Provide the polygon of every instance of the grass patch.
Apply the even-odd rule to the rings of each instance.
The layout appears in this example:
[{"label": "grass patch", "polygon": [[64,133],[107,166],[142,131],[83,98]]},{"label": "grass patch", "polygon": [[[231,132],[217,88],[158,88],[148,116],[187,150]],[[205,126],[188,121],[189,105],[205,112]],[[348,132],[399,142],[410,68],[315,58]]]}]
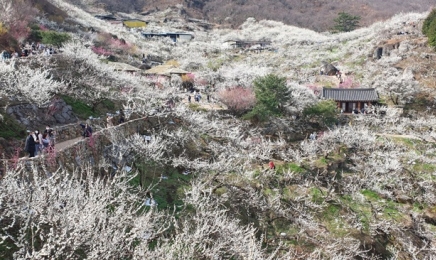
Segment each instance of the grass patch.
[{"label": "grass patch", "polygon": [[361,192],[368,200],[373,201],[379,201],[380,199],[379,195],[374,191],[370,190],[362,190]]},{"label": "grass patch", "polygon": [[321,218],[325,224],[327,228],[331,233],[340,237],[343,237],[349,233],[349,228],[345,222],[340,218],[341,214],[342,207],[340,205],[334,204],[329,204],[321,214]]},{"label": "grass patch", "polygon": [[283,173],[287,171],[288,171],[296,173],[302,173],[306,172],[306,170],[298,165],[294,163],[286,163],[288,164],[278,165],[276,167],[277,169],[275,170],[279,173]]},{"label": "grass patch", "polygon": [[152,161],[144,161],[142,162],[138,162],[134,164],[139,173],[136,177],[132,179],[130,184],[133,186],[140,186],[143,188],[153,187],[150,191],[154,200],[156,201],[158,209],[166,209],[176,207],[178,210],[184,204],[182,200],[184,193],[184,189],[189,186],[192,175],[183,175],[176,169],[170,166],[160,165]]},{"label": "grass patch", "polygon": [[323,192],[319,189],[317,188],[313,188],[310,190],[310,194],[312,198],[312,202],[319,204],[321,204],[324,200]]},{"label": "grass patch", "polygon": [[416,151],[419,155],[421,152],[419,148],[417,146],[422,144],[422,142],[420,140],[408,138],[400,137],[392,137],[392,140],[396,143],[402,145],[406,147],[410,150]]},{"label": "grass patch", "polygon": [[327,167],[328,163],[327,159],[325,158],[321,158],[319,159],[314,162],[314,166],[317,168],[323,168]]},{"label": "grass patch", "polygon": [[[368,201],[372,202],[372,203],[377,206],[382,210],[376,213],[380,215],[380,217],[382,217],[388,219],[392,219],[396,221],[399,221],[405,218],[403,216],[398,210],[399,204],[391,200],[387,200],[383,199],[375,192],[371,190],[362,190],[361,192],[365,197]],[[369,209],[371,212],[371,207]]]},{"label": "grass patch", "polygon": [[226,187],[221,187],[216,189],[215,189],[214,193],[219,196],[221,196],[229,191],[227,189]]},{"label": "grass patch", "polygon": [[[436,171],[436,165],[423,163],[423,164],[418,163],[413,166],[413,171],[415,172],[428,173],[432,173]],[[432,178],[430,179],[434,179],[433,175]]]},{"label": "grass patch", "polygon": [[80,118],[89,118],[90,116],[97,117],[106,113],[109,111],[115,111],[115,107],[116,107],[115,103],[111,100],[109,99],[105,99],[100,102],[96,107],[93,111],[93,109],[90,105],[86,104],[83,100],[79,100],[71,97],[69,96],[61,96],[64,101],[69,105],[71,106],[74,113],[75,114]]},{"label": "grass patch", "polygon": [[67,104],[71,106],[74,113],[80,118],[88,118],[91,116],[98,116],[98,114],[94,111],[92,111],[92,107],[83,102],[83,101],[75,99],[71,97],[67,96],[62,96],[62,98]]},{"label": "grass patch", "polygon": [[292,200],[299,196],[301,191],[298,186],[299,185],[292,185],[284,187],[282,192],[283,194],[283,198],[285,199]]},{"label": "grass patch", "polygon": [[371,218],[371,209],[369,204],[361,203],[355,200],[350,196],[349,195],[345,195],[345,196],[340,197],[341,204],[343,208],[347,208],[352,211],[357,215],[357,217],[362,225],[362,230],[360,231],[368,232],[369,230],[369,225]]},{"label": "grass patch", "polygon": [[200,104],[196,103],[190,103],[189,106],[190,109],[194,111],[208,112],[206,111],[208,110],[202,107],[201,106]]}]

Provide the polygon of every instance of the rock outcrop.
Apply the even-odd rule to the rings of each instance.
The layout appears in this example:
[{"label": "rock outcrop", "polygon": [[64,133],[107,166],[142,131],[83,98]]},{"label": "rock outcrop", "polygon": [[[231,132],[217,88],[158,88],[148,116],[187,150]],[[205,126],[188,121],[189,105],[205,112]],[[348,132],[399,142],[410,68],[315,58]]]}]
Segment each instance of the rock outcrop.
[{"label": "rock outcrop", "polygon": [[71,106],[67,105],[64,100],[60,99],[55,99],[45,108],[39,108],[34,104],[26,103],[14,104],[6,106],[6,112],[13,117],[19,122],[29,129],[33,129],[40,128],[46,125],[67,124],[77,122],[78,118],[74,114]]}]

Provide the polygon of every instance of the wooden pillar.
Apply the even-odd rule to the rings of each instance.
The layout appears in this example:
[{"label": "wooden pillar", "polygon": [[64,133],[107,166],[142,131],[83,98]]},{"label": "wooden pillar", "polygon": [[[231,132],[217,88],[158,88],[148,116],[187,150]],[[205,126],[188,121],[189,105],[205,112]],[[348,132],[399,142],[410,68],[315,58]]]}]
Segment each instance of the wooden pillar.
[{"label": "wooden pillar", "polygon": [[361,101],[357,102],[357,108],[359,112],[361,109],[361,102],[359,102]]}]

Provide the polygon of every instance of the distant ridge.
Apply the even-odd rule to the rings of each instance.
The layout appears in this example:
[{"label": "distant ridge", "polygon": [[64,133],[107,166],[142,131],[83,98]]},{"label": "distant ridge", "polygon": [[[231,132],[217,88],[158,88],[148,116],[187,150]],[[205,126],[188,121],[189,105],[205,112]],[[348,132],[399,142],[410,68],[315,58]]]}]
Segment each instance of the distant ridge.
[{"label": "distant ridge", "polygon": [[[135,12],[151,14],[156,11],[161,11],[167,8],[176,6],[181,7],[181,13],[188,17],[208,20],[209,22],[226,25],[236,28],[241,24],[249,17],[253,17],[259,20],[266,19],[280,21],[290,25],[311,29],[317,31],[324,31],[332,29],[333,19],[336,18],[339,12],[347,12],[352,14],[361,16],[361,25],[365,26],[375,22],[387,19],[398,13],[417,12],[424,12],[430,10],[436,3],[432,0],[391,0],[387,1],[373,0],[356,0],[352,1],[334,0],[313,0],[309,1],[291,0],[171,0],[127,0],[123,1],[115,0],[95,0],[95,6],[104,7],[107,11],[116,12]],[[77,4],[87,2],[83,0],[66,0],[72,3]],[[81,7],[85,7],[84,3]]]}]

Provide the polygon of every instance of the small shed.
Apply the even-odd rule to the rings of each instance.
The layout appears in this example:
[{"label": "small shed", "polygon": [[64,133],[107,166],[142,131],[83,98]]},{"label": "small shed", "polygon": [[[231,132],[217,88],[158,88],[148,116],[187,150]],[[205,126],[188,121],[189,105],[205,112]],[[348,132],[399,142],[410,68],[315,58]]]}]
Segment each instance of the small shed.
[{"label": "small shed", "polygon": [[161,33],[147,32],[143,32],[142,35],[146,38],[166,37],[171,39],[173,42],[184,41],[188,41],[194,38],[194,35],[189,33],[179,32],[171,32]]},{"label": "small shed", "polygon": [[341,109],[345,113],[351,113],[355,109],[361,110],[361,109],[374,104],[378,102],[379,98],[377,93],[374,88],[361,88],[351,89],[331,88],[327,88],[323,87],[322,96],[325,99],[331,99],[337,102],[337,107]]}]

